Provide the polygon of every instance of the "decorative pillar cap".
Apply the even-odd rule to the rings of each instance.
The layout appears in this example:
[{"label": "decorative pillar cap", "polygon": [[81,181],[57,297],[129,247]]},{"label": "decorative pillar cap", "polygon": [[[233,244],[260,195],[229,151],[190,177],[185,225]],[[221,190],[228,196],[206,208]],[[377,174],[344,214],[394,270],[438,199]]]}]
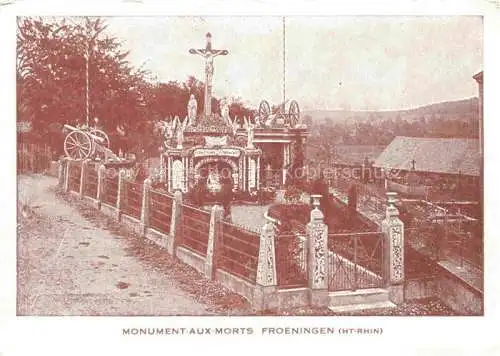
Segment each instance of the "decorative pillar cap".
[{"label": "decorative pillar cap", "polygon": [[318,220],[322,220],[324,219],[324,215],[319,208],[320,204],[320,200],[322,196],[321,194],[314,194],[310,196],[313,198],[313,208],[310,213],[310,220],[313,221]]},{"label": "decorative pillar cap", "polygon": [[395,204],[397,200],[397,195],[399,195],[395,192],[386,192],[387,200],[388,205],[386,211],[386,217],[391,217],[398,216],[399,212]]}]

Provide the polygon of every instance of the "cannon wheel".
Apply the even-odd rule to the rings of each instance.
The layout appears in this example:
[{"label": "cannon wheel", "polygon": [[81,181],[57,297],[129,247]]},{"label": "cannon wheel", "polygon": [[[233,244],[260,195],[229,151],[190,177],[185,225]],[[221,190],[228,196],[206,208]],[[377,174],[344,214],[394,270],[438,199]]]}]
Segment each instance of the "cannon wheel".
[{"label": "cannon wheel", "polygon": [[290,104],[288,117],[289,115],[289,120],[291,127],[296,127],[297,124],[299,124],[300,118],[300,111],[298,103],[294,100],[290,103]]},{"label": "cannon wheel", "polygon": [[262,100],[259,106],[259,109],[258,114],[261,121],[264,120],[264,121],[267,120],[267,119],[271,113],[271,109],[269,104],[266,100]]},{"label": "cannon wheel", "polygon": [[94,129],[90,129],[90,134],[93,135],[94,135],[102,139],[102,142],[95,142],[107,148],[111,147],[110,146],[110,141],[108,135],[103,131],[102,130],[93,128]]},{"label": "cannon wheel", "polygon": [[80,130],[76,130],[69,133],[66,137],[64,143],[64,149],[66,156],[76,160],[82,160],[90,157],[93,153],[94,147],[91,137],[86,133]]}]

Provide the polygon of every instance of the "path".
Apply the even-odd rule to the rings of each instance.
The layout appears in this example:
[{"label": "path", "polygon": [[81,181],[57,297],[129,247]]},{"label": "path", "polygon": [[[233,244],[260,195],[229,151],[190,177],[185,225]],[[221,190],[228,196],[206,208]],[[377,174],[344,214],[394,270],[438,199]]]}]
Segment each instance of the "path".
[{"label": "path", "polygon": [[[155,256],[163,252],[149,252],[144,248],[136,256],[127,238],[102,226],[102,220],[94,219],[92,209],[87,217],[78,209],[59,197],[55,191],[56,180],[50,176],[19,176],[19,202],[32,206],[33,212],[30,217],[20,217],[18,241],[18,315],[196,315],[245,313],[245,310],[227,310],[222,312],[213,306],[218,303],[204,295],[199,296],[192,290],[208,290],[222,299],[233,301],[237,299],[236,306],[246,309],[245,303],[213,282],[207,281],[187,266],[178,266],[179,262],[168,256]],[[137,245],[146,245],[147,241],[134,236]],[[159,247],[151,246],[149,251],[158,251]],[[167,262],[158,261],[160,257]],[[200,285],[193,287],[193,282]]]}]

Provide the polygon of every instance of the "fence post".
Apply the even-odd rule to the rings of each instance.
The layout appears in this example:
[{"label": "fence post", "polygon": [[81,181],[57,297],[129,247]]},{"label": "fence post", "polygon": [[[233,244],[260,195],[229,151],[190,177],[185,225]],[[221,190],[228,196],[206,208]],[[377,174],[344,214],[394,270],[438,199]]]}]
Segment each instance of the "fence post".
[{"label": "fence post", "polygon": [[63,158],[59,160],[58,169],[58,184],[59,188],[60,188],[64,187],[65,179],[64,175],[65,171],[65,168],[66,158]]},{"label": "fence post", "polygon": [[98,208],[100,209],[103,193],[104,195],[105,183],[106,167],[102,164],[100,165],[99,165],[97,173],[98,177],[97,188],[96,201],[97,199]]},{"label": "fence post", "polygon": [[88,159],[84,159],[81,165],[80,178],[80,183],[79,196],[81,200],[83,198],[86,184],[87,174],[87,170],[88,164],[90,160]]},{"label": "fence post", "polygon": [[73,161],[72,160],[68,158],[66,162],[65,168],[64,191],[65,192],[67,193],[69,190],[69,183],[70,167]]},{"label": "fence post", "polygon": [[224,216],[224,210],[222,206],[218,205],[214,205],[211,210],[207,251],[205,262],[204,271],[205,277],[212,279],[215,279],[216,275],[216,267],[217,256],[220,251],[218,252],[220,239],[222,238],[222,220]]},{"label": "fence post", "polygon": [[180,231],[181,226],[182,202],[182,191],[177,189],[174,193],[174,198],[172,201],[172,209],[170,229],[170,234],[172,243],[167,246],[167,250],[173,257],[175,254],[176,248],[181,238],[181,229]]},{"label": "fence post", "polygon": [[394,206],[397,194],[394,192],[387,192],[388,204],[386,210],[386,217],[382,222],[381,229],[385,236],[384,250],[384,265],[385,277],[389,292],[389,297],[394,303],[399,304],[404,301],[404,234],[404,224],[399,218],[399,210]]},{"label": "fence post", "polygon": [[306,232],[308,244],[308,283],[310,290],[310,305],[318,307],[327,307],[329,303],[328,290],[328,268],[329,264],[328,257],[328,227],[324,222],[324,216],[319,208],[321,195],[312,195],[314,208],[310,211],[310,221],[307,225]]},{"label": "fence post", "polygon": [[274,220],[265,215],[266,221],[261,230],[260,237],[258,263],[256,279],[256,284],[254,296],[254,303],[257,310],[263,310],[270,309],[274,306],[278,307],[277,300],[273,303],[273,294],[275,294],[277,289],[277,279],[276,262],[275,245],[276,229]]},{"label": "fence post", "polygon": [[142,206],[141,213],[141,230],[143,235],[145,235],[149,226],[150,222],[150,199],[151,179],[147,177],[144,181],[143,186]]},{"label": "fence post", "polygon": [[117,197],[116,208],[116,220],[120,222],[121,212],[121,208],[122,202],[125,198],[124,185],[125,173],[126,173],[124,169],[120,169],[119,171],[118,180]]}]

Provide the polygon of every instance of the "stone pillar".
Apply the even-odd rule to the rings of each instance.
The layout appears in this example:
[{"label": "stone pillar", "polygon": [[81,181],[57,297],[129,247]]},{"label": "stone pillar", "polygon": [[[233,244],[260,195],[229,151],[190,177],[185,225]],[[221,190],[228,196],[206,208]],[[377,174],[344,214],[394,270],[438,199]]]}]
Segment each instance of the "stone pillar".
[{"label": "stone pillar", "polygon": [[395,303],[399,304],[404,301],[404,224],[399,218],[399,213],[394,204],[396,199],[397,193],[391,192],[387,193],[388,201],[388,205],[386,209],[386,217],[382,222],[381,229],[385,236],[385,240],[383,253],[384,259],[384,276],[388,286],[390,299]]},{"label": "stone pillar", "polygon": [[61,189],[64,185],[64,176],[66,159],[64,158],[63,158],[59,160],[58,171],[58,185]]},{"label": "stone pillar", "polygon": [[256,174],[256,181],[257,189],[260,189],[261,185],[260,180],[260,156],[257,157]]},{"label": "stone pillar", "polygon": [[121,208],[122,202],[125,198],[124,193],[124,184],[123,184],[125,177],[125,170],[121,169],[119,170],[118,181],[117,197],[116,210],[116,217],[117,221],[120,221],[121,213]]},{"label": "stone pillar", "polygon": [[172,210],[170,230],[170,235],[172,242],[168,245],[167,250],[171,255],[175,255],[176,248],[178,244],[181,237],[181,225],[180,227],[181,222],[182,204],[182,193],[179,189],[174,192],[174,198],[172,202]]},{"label": "stone pillar", "polygon": [[141,230],[143,235],[145,235],[150,223],[150,197],[151,183],[151,179],[149,178],[144,179],[143,188],[142,202],[141,215],[140,224]]},{"label": "stone pillar", "polygon": [[328,269],[329,265],[328,256],[328,228],[324,221],[324,216],[319,208],[321,195],[311,195],[313,202],[313,208],[310,214],[310,221],[307,225],[306,233],[308,246],[308,277],[310,292],[310,302],[311,306],[320,307],[327,307],[329,303],[328,290]]},{"label": "stone pillar", "polygon": [[99,209],[102,200],[102,197],[104,193],[105,185],[106,171],[106,167],[102,164],[100,165],[99,165],[97,173],[98,177],[97,193],[96,198]]},{"label": "stone pillar", "polygon": [[86,182],[87,174],[88,164],[90,160],[88,159],[84,159],[81,165],[80,178],[80,182],[79,197],[82,198],[83,198],[84,194],[84,190]]},{"label": "stone pillar", "polygon": [[168,155],[167,160],[166,172],[167,178],[166,176],[167,182],[167,190],[170,192],[172,192],[172,157]]},{"label": "stone pillar", "polygon": [[210,279],[215,279],[216,274],[217,262],[217,255],[219,251],[218,247],[220,240],[222,237],[222,221],[224,214],[224,210],[222,206],[218,205],[214,205],[211,210],[211,214],[209,230],[209,234],[207,252],[205,261],[204,276]]},{"label": "stone pillar", "polygon": [[283,160],[282,179],[282,183],[284,186],[286,182],[287,168],[286,168],[288,164],[287,161],[287,144],[283,144]]},{"label": "stone pillar", "polygon": [[66,161],[65,168],[64,187],[64,192],[66,192],[66,194],[69,190],[69,179],[70,167],[73,161],[71,159],[67,159]]},{"label": "stone pillar", "polygon": [[266,222],[261,230],[260,237],[259,251],[255,290],[254,297],[254,304],[257,310],[262,310],[271,309],[278,306],[278,302],[275,296],[277,289],[277,273],[276,266],[275,243],[276,232],[275,221],[266,216]]}]

